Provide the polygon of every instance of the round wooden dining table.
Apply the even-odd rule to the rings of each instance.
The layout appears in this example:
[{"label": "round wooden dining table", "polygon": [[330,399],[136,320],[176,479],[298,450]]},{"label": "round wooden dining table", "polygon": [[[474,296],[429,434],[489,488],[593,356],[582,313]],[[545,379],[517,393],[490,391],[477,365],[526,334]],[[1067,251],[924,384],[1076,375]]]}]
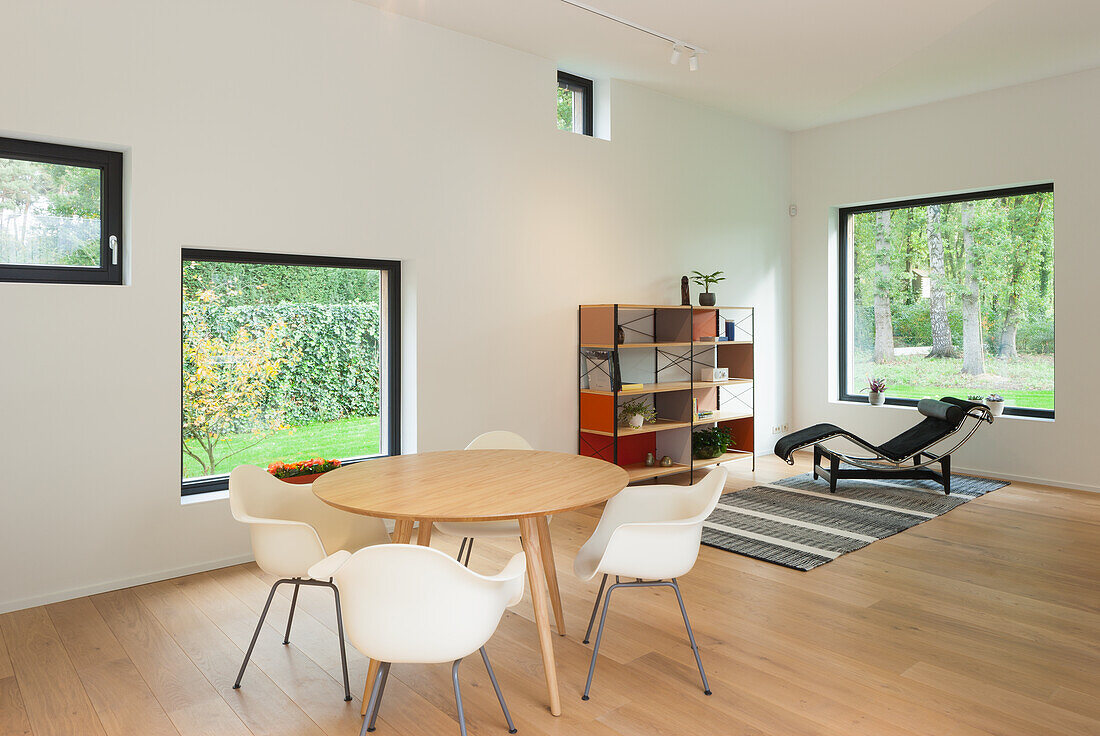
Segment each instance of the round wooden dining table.
[{"label": "round wooden dining table", "polygon": [[[548,516],[601,503],[622,490],[629,480],[625,469],[599,459],[554,452],[523,450],[459,450],[411,454],[372,459],[328,472],[312,483],[313,492],[325,503],[348,512],[395,520],[392,542],[410,543],[415,522],[418,528],[417,544],[430,545],[433,522],[475,522],[517,519],[519,523],[522,547],[526,554],[528,578],[552,715],[560,715],[561,709],[547,605],[548,592],[560,635],[566,634],[548,525]],[[372,683],[380,663],[371,661],[366,684]],[[363,701],[364,711],[369,697],[365,691]]]}]

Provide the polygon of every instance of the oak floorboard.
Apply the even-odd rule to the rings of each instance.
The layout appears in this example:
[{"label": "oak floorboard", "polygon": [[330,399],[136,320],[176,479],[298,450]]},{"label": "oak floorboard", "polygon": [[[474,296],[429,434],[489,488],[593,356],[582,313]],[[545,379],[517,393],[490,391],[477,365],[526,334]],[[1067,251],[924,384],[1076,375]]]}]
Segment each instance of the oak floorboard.
[{"label": "oak floorboard", "polygon": [[44,607],[38,607],[14,612],[0,616],[0,627],[18,683],[22,702],[34,733],[38,736],[103,735],[104,730],[67,652]]},{"label": "oak floorboard", "polygon": [[144,607],[132,589],[96,595],[91,600],[163,708],[181,736],[202,736],[215,733],[230,736],[245,736],[249,731],[226,702],[149,610]]},{"label": "oak floorboard", "polygon": [[127,736],[138,733],[148,736],[178,736],[178,732],[88,597],[47,605],[47,611],[72,661],[104,729],[109,736]]},{"label": "oak floorboard", "polygon": [[32,732],[29,719],[22,698],[18,684],[14,676],[8,676],[0,679],[0,736],[31,736]]}]

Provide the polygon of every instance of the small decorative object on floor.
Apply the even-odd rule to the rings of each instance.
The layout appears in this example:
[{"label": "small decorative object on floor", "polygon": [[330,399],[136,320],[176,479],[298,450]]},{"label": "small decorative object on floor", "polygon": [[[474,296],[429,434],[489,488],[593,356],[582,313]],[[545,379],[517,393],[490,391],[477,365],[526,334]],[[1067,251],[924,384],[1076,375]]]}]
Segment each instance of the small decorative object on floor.
[{"label": "small decorative object on floor", "polygon": [[719,426],[698,430],[692,432],[692,454],[695,459],[713,459],[721,456],[734,444],[731,431]]},{"label": "small decorative object on floor", "polygon": [[654,407],[648,404],[643,399],[639,398],[627,402],[620,407],[619,418],[620,424],[635,429],[641,428],[646,421],[654,421],[657,417],[657,413]]},{"label": "small decorative object on floor", "polygon": [[328,460],[320,458],[289,463],[278,461],[272,463],[267,467],[268,472],[283,481],[296,484],[308,484],[321,475],[341,466],[341,461],[337,459]]},{"label": "small decorative object on floor", "polygon": [[698,271],[693,271],[692,281],[697,285],[703,288],[703,292],[699,296],[699,302],[701,306],[715,306],[716,302],[716,295],[710,291],[710,284],[716,284],[725,279],[722,271],[716,271],[710,274],[705,274]]},{"label": "small decorative object on floor", "polygon": [[647,452],[644,463],[646,467],[651,467],[656,466],[657,462],[653,452]]},{"label": "small decorative object on floor", "polygon": [[666,455],[661,458],[660,463],[659,463],[661,467],[671,467],[673,464],[672,458]]},{"label": "small decorative object on floor", "polygon": [[868,377],[868,386],[860,391],[868,391],[868,396],[870,405],[875,406],[882,406],[885,402],[885,392],[887,388],[885,379],[881,378],[872,378]]},{"label": "small decorative object on floor", "polygon": [[993,417],[1001,416],[1003,412],[1005,399],[996,393],[992,393],[987,397],[986,397],[984,402],[989,408]]},{"label": "small decorative object on floor", "polygon": [[691,302],[690,299],[689,284],[689,280],[688,276],[683,276],[681,280],[681,297],[682,299],[681,306],[690,306]]}]

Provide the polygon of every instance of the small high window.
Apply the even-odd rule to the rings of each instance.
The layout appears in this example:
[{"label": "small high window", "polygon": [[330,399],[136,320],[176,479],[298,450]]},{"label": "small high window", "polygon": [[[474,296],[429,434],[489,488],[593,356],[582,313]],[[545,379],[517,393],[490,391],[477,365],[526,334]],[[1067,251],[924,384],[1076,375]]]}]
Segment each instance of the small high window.
[{"label": "small high window", "polygon": [[557,125],[560,130],[567,130],[589,136],[593,136],[593,84],[591,80],[564,72],[558,71],[557,105]]},{"label": "small high window", "polygon": [[122,257],[122,154],[117,152],[4,138],[0,138],[0,281],[19,282],[121,284],[123,280]]}]

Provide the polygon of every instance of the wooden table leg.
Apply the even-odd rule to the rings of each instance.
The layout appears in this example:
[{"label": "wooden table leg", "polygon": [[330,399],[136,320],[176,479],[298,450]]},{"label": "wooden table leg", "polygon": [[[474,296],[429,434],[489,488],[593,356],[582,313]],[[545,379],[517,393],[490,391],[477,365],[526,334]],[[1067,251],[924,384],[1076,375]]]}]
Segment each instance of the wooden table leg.
[{"label": "wooden table leg", "polygon": [[522,545],[526,555],[527,571],[544,669],[548,690],[550,711],[553,716],[560,716],[561,709],[552,639],[547,608],[546,577],[544,573],[540,546],[537,519],[530,517],[519,518]]},{"label": "wooden table leg", "polygon": [[[391,539],[393,543],[405,544],[410,543],[414,521],[410,519],[397,519],[395,523],[394,530]],[[369,701],[370,691],[375,680],[381,663],[377,660],[371,659],[369,663],[361,708],[361,716],[365,716]],[[429,536],[431,527],[429,522]]]},{"label": "wooden table leg", "polygon": [[555,560],[548,525],[548,517],[542,516],[537,518],[538,535],[544,571],[548,587],[550,599],[553,609],[559,635],[566,636],[565,624],[557,578]]},{"label": "wooden table leg", "polygon": [[432,521],[418,520],[417,545],[424,546],[430,546],[430,543],[433,527]]}]

